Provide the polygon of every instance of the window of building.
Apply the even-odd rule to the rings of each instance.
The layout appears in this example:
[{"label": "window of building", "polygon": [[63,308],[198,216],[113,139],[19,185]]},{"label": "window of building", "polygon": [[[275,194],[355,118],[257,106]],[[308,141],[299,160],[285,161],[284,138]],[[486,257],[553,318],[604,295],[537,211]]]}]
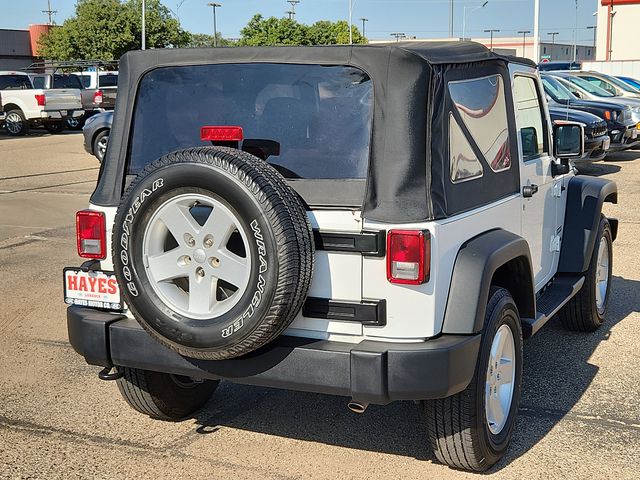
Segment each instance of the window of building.
[{"label": "window of building", "polygon": [[525,76],[516,76],[513,85],[513,92],[516,109],[516,122],[522,143],[523,155],[525,161],[549,153],[548,145],[545,126],[545,121],[537,83],[534,78]]}]

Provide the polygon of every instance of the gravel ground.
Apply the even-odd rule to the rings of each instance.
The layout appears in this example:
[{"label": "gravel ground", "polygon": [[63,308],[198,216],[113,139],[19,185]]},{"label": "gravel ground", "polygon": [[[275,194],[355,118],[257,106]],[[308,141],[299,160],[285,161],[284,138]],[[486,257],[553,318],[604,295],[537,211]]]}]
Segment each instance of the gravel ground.
[{"label": "gravel ground", "polygon": [[[350,413],[343,398],[222,383],[214,398],[193,418],[176,424],[152,421],[126,407],[114,383],[98,381],[97,368],[89,366],[68,346],[61,283],[63,267],[80,263],[75,253],[74,211],[86,207],[98,172],[98,162],[83,151],[81,134],[48,135],[36,133],[26,138],[9,138],[0,133],[0,365],[0,478],[257,478],[360,478],[467,478],[475,476],[436,464],[426,446],[425,428],[413,402],[398,402],[386,407],[371,406],[363,416]],[[620,218],[619,236],[615,244],[614,278],[608,319],[603,327],[592,335],[563,332],[556,318],[525,346],[524,388],[515,436],[507,457],[489,473],[494,478],[556,478],[571,479],[638,478],[640,454],[640,333],[640,263],[638,252],[640,230],[640,151],[614,155],[610,161],[589,167],[584,172],[617,180],[620,192],[619,205],[606,205],[606,214]]]}]

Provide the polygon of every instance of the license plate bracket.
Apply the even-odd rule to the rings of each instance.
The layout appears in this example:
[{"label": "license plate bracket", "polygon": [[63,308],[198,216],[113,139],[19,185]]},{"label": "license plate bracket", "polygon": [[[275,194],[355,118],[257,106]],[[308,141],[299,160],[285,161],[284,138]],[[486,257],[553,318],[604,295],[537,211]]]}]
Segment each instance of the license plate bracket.
[{"label": "license plate bracket", "polygon": [[66,304],[96,308],[114,311],[122,311],[123,308],[120,291],[114,272],[98,270],[86,270],[76,267],[66,267],[63,271],[64,300]]}]

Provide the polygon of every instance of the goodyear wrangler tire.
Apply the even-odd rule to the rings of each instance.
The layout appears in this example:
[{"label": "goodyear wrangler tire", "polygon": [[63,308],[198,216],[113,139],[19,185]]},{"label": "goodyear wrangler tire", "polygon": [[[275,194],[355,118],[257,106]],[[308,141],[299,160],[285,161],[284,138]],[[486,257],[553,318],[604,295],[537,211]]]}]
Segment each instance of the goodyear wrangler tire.
[{"label": "goodyear wrangler tire", "polygon": [[201,147],[169,153],[147,166],[125,192],[116,216],[112,240],[115,271],[128,306],[140,324],[158,341],[186,357],[215,360],[238,357],[265,345],[284,331],[298,313],[306,297],[311,280],[314,256],[312,231],[303,205],[278,172],[265,162],[245,152],[225,147]]}]

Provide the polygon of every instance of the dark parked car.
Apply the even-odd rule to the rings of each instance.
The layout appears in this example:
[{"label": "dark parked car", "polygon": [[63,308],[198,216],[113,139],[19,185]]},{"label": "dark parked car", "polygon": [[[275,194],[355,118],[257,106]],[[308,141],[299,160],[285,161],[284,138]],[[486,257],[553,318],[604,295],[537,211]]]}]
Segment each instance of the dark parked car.
[{"label": "dark parked car", "polygon": [[542,81],[551,106],[562,106],[591,113],[603,119],[607,122],[608,133],[611,140],[609,151],[615,151],[626,150],[639,144],[637,126],[632,117],[631,107],[617,103],[580,99],[576,97],[557,79],[553,76],[548,74],[542,74]]},{"label": "dark parked car", "polygon": [[105,155],[112,123],[113,119],[113,111],[109,111],[100,113],[86,119],[83,129],[84,139],[84,143],[86,151],[95,156],[101,163]]},{"label": "dark parked car", "polygon": [[538,64],[538,70],[542,72],[547,71],[572,70],[581,70],[581,62],[556,61],[552,61]]},{"label": "dark parked car", "polygon": [[553,122],[566,121],[581,122],[584,126],[584,155],[579,159],[574,159],[572,163],[579,164],[590,163],[600,161],[604,159],[610,146],[610,139],[608,135],[607,123],[599,117],[591,113],[553,105],[549,107],[550,116]]}]

